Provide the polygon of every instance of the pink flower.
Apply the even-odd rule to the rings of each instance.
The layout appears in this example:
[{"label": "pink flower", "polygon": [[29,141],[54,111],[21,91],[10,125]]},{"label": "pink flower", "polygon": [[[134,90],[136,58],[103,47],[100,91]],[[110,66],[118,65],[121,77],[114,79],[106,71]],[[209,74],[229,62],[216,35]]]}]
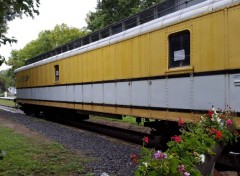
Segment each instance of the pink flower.
[{"label": "pink flower", "polygon": [[182,164],[177,167],[179,168],[177,168],[180,173],[184,173],[185,171],[185,166]]},{"label": "pink flower", "polygon": [[190,173],[186,172],[185,168],[186,167],[182,164],[177,167],[179,168],[177,168],[180,173],[182,173],[183,176],[190,176]]},{"label": "pink flower", "polygon": [[227,125],[231,125],[233,123],[232,120],[228,119],[227,121],[226,119],[226,123]]},{"label": "pink flower", "polygon": [[184,172],[183,175],[186,176],[190,176],[190,173],[186,172]]},{"label": "pink flower", "polygon": [[167,158],[167,154],[165,154],[158,150],[154,155],[155,159],[159,160],[157,159],[163,159]]}]

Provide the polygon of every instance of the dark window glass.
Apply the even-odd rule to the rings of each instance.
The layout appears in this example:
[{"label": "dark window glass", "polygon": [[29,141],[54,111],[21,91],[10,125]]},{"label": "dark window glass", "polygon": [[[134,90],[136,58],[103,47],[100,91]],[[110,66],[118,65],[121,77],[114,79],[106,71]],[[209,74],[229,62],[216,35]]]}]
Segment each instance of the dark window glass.
[{"label": "dark window glass", "polygon": [[154,9],[152,8],[150,9],[145,11],[141,13],[140,14],[140,22],[141,24],[145,23],[154,19]]},{"label": "dark window glass", "polygon": [[55,71],[55,82],[58,82],[59,80],[59,65],[55,65],[54,67]]},{"label": "dark window glass", "polygon": [[90,34],[91,40],[93,42],[97,41],[98,39],[99,41],[99,33],[98,32]]},{"label": "dark window glass", "polygon": [[89,36],[85,36],[87,37],[82,38],[83,45],[85,45],[89,44]]},{"label": "dark window glass", "polygon": [[187,31],[184,31],[169,35],[169,68],[181,67],[190,65],[190,31],[186,30]]},{"label": "dark window glass", "polygon": [[101,38],[105,38],[109,36],[110,36],[109,28],[105,29],[100,32]]},{"label": "dark window glass", "polygon": [[125,24],[125,28],[126,30],[134,27],[137,26],[137,17],[135,16],[133,17],[132,17],[128,19],[124,22]]},{"label": "dark window glass", "polygon": [[120,24],[117,24],[113,26],[112,27],[112,35],[115,34],[119,33],[123,31],[122,24],[123,23],[118,23]]}]

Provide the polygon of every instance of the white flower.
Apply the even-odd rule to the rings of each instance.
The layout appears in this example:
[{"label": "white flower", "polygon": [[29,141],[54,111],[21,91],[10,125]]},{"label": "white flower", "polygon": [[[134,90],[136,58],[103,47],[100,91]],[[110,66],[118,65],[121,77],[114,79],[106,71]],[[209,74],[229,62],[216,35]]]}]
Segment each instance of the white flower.
[{"label": "white flower", "polygon": [[141,163],[146,167],[148,167],[148,163],[146,162]]},{"label": "white flower", "polygon": [[212,108],[213,113],[212,117],[213,117],[217,118],[218,116],[217,110],[214,108]]},{"label": "white flower", "polygon": [[201,163],[204,163],[205,161],[205,156],[206,155],[202,154],[199,156],[200,158]]},{"label": "white flower", "polygon": [[214,108],[212,108],[212,112],[213,110],[215,114],[216,110],[215,108]]},{"label": "white flower", "polygon": [[220,123],[220,127],[223,128],[224,126],[224,122],[222,120]]},{"label": "white flower", "polygon": [[202,116],[199,118],[201,118],[200,123],[204,122],[205,120],[206,122],[206,118]]}]

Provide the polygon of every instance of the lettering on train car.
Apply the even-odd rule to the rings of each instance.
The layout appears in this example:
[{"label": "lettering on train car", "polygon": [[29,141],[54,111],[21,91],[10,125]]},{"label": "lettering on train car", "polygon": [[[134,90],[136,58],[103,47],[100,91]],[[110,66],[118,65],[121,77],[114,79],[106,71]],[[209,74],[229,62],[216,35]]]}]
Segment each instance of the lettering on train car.
[{"label": "lettering on train car", "polygon": [[234,85],[236,86],[240,86],[240,75],[235,75],[233,76],[234,80]]}]

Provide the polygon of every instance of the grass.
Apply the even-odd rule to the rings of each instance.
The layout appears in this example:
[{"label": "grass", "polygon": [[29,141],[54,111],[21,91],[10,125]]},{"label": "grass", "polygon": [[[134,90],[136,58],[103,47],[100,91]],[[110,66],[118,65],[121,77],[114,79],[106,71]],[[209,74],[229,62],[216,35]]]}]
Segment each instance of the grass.
[{"label": "grass", "polygon": [[88,161],[73,153],[66,149],[58,143],[49,141],[40,137],[27,137],[16,133],[11,129],[4,127],[0,126],[0,149],[8,154],[4,157],[2,161],[0,161],[0,176],[17,176],[36,175],[40,176],[55,175],[61,176],[74,175],[90,175],[85,173],[83,165]]},{"label": "grass", "polygon": [[122,119],[113,118],[109,118],[98,116],[92,116],[92,118],[97,119],[101,121],[101,119],[106,120],[104,121],[108,121],[123,122],[128,123],[134,125],[144,126],[144,118],[141,118],[141,122],[138,124],[136,121],[136,117],[130,116],[122,116]]},{"label": "grass", "polygon": [[144,125],[143,118],[142,120],[139,124],[136,122],[136,118],[131,116],[123,116],[122,120],[123,122],[127,122],[131,124],[138,125],[136,124],[143,126]]},{"label": "grass", "polygon": [[15,102],[12,100],[8,100],[0,99],[0,105],[8,106],[11,107],[15,107]]}]

